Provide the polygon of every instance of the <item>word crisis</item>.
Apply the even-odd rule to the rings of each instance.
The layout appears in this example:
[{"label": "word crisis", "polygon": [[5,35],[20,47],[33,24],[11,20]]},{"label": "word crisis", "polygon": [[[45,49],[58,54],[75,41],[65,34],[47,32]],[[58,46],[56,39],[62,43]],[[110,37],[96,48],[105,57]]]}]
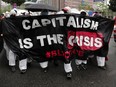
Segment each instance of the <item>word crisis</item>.
[{"label": "word crisis", "polygon": [[88,18],[81,18],[73,16],[65,17],[66,16],[62,17],[57,17],[49,19],[34,19],[32,20],[24,19],[22,22],[23,29],[27,30],[34,29],[41,27],[50,25],[54,27],[61,26],[62,27],[63,26],[67,27],[82,28],[89,28],[91,30],[97,30],[98,28],[99,22],[92,20]]},{"label": "word crisis", "polygon": [[102,33],[91,32],[87,32],[83,31],[75,32],[69,31],[68,34],[68,48],[71,49],[76,45],[80,47],[82,48],[80,49],[87,50],[96,50],[102,47],[103,45],[103,37]]}]

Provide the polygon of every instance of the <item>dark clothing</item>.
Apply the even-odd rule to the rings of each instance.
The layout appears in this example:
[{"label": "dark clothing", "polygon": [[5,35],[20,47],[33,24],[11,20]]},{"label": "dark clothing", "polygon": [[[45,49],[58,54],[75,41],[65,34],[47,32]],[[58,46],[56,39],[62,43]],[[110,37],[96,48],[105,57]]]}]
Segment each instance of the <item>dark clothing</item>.
[{"label": "dark clothing", "polygon": [[1,36],[2,32],[1,25],[1,19],[0,22],[0,53],[2,51],[3,47],[3,37]]}]

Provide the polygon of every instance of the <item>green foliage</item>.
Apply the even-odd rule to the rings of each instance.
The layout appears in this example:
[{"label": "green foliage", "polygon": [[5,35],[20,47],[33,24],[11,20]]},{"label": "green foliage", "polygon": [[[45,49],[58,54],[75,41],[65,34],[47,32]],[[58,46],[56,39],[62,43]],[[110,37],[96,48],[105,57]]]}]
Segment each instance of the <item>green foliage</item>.
[{"label": "green foliage", "polygon": [[94,10],[100,12],[106,12],[104,11],[108,10],[108,5],[106,5],[102,2],[97,2],[96,5],[96,7],[94,7]]},{"label": "green foliage", "polygon": [[109,4],[110,2],[109,6],[109,10],[110,9],[115,12],[116,12],[116,0],[110,0]]},{"label": "green foliage", "polygon": [[12,7],[10,4],[5,7],[3,8],[5,9],[1,9],[1,13],[3,13],[7,11],[10,11]]},{"label": "green foliage", "polygon": [[91,6],[90,6],[88,2],[84,1],[84,3],[81,3],[79,6],[80,11],[81,9],[88,10],[93,10]]},{"label": "green foliage", "polygon": [[24,0],[2,0],[11,4],[15,3],[19,6],[26,1]]}]

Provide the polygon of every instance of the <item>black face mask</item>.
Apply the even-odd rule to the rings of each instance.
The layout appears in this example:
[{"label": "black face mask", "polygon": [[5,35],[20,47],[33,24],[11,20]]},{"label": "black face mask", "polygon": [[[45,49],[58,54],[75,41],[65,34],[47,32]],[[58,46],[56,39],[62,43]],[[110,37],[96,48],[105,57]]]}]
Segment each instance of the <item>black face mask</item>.
[{"label": "black face mask", "polygon": [[43,10],[41,13],[41,15],[48,15],[49,11],[47,10]]},{"label": "black face mask", "polygon": [[83,16],[86,16],[86,12],[81,12],[82,17]]},{"label": "black face mask", "polygon": [[10,17],[16,17],[16,15],[12,15],[14,14],[10,15]]},{"label": "black face mask", "polygon": [[69,13],[65,10],[61,10],[65,13]]}]

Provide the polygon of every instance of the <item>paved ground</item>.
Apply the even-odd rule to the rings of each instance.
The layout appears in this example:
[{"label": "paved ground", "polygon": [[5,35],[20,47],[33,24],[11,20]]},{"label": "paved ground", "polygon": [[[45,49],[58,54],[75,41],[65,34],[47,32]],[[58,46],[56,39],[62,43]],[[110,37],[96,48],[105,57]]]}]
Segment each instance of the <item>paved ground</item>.
[{"label": "paved ground", "polygon": [[109,53],[108,58],[109,56],[109,61],[107,61],[107,70],[100,70],[96,65],[90,64],[88,65],[88,69],[86,70],[82,70],[80,71],[76,70],[75,64],[73,60],[72,66],[73,68],[73,75],[72,80],[67,80],[65,75],[63,67],[63,63],[62,62],[58,62],[60,63],[58,67],[55,67],[51,62],[49,65],[49,69],[48,73],[43,73],[40,68],[39,64],[37,62],[33,62],[31,67],[29,68],[28,69],[27,73],[23,74],[20,74],[18,67],[17,65],[17,71],[14,73],[11,72],[8,66],[8,63],[5,56],[4,49],[0,55],[0,87],[116,87],[116,43],[114,43],[113,39],[111,39]]}]

